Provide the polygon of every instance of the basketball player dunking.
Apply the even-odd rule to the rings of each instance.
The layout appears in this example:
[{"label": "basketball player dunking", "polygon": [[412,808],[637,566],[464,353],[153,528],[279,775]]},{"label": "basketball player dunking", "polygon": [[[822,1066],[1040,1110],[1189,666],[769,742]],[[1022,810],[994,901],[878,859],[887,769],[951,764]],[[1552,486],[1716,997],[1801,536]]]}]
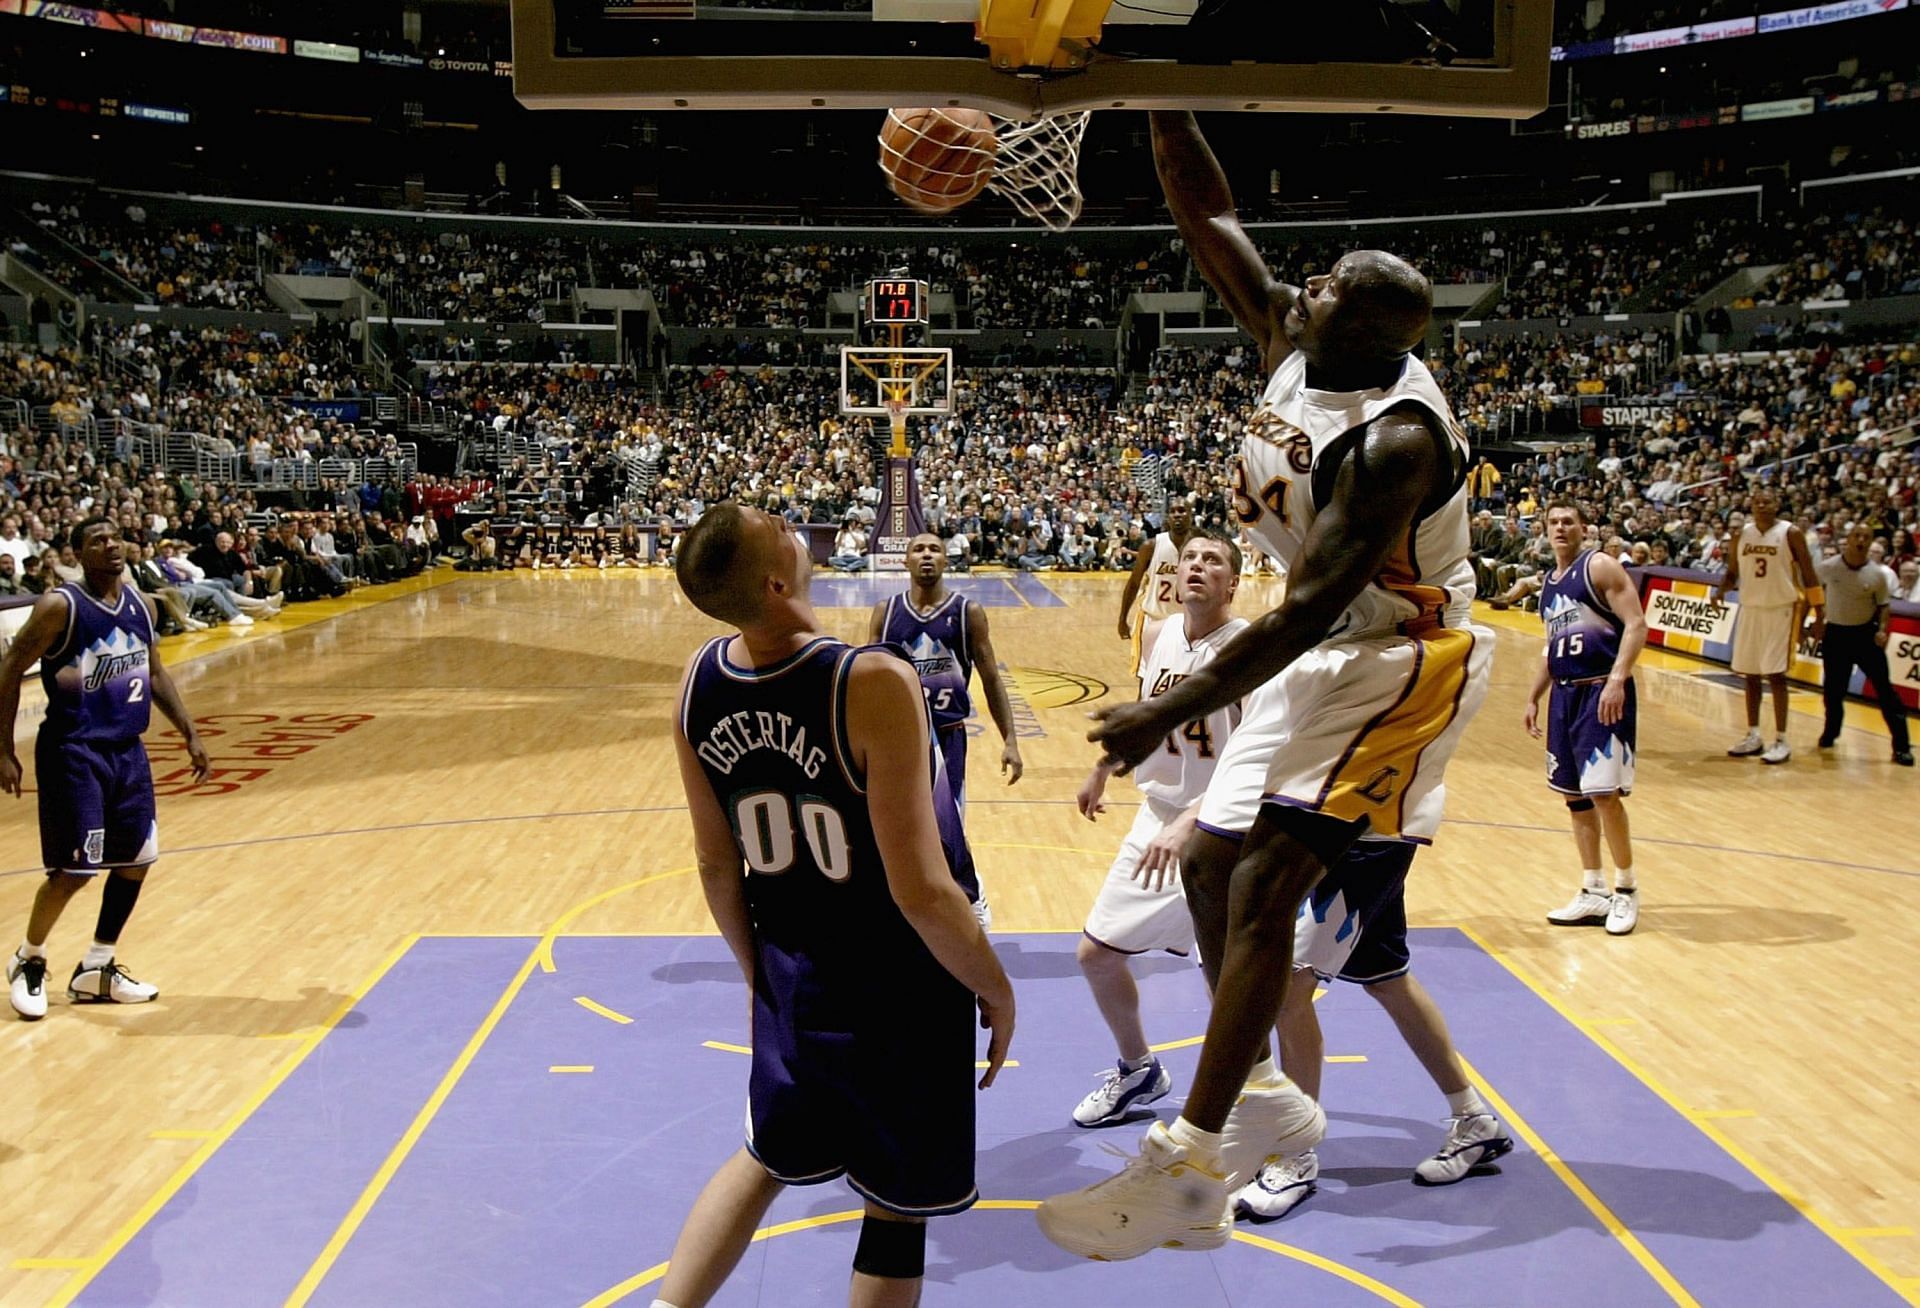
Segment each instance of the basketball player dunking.
[{"label": "basketball player dunking", "polygon": [[1014,992],[961,890],[966,847],[918,682],[908,661],[887,647],[852,648],[824,634],[808,599],[811,568],[806,544],[781,517],[731,503],[716,504],[681,539],[674,564],[681,589],[698,609],[738,630],[706,643],[687,667],[675,740],[704,897],[752,992],[752,1059],[746,1144],[709,1180],[683,1226],[654,1308],[700,1308],[717,1293],[784,1184],[818,1184],[844,1175],[866,1201],[849,1300],[857,1308],[905,1308],[919,1301],[928,1217],[962,1211],[974,1203],[974,1009],[992,1033],[984,1089],[1003,1064],[1014,1025]]},{"label": "basketball player dunking", "polygon": [[[1439,827],[1444,769],[1487,689],[1492,637],[1467,623],[1475,583],[1468,553],[1465,438],[1433,376],[1410,352],[1424,338],[1432,312],[1428,281],[1402,260],[1377,250],[1351,253],[1301,289],[1276,281],[1238,222],[1225,178],[1189,112],[1151,114],[1156,163],[1169,205],[1196,264],[1261,350],[1270,381],[1249,422],[1234,493],[1235,517],[1289,575],[1287,598],[1211,662],[1159,697],[1105,711],[1091,737],[1114,761],[1136,766],[1185,724],[1246,696],[1245,717],[1222,757],[1181,866],[1202,956],[1215,996],[1198,1070],[1182,1116],[1170,1129],[1156,1123],[1122,1175],[1044,1202],[1037,1217],[1054,1243],[1085,1256],[1125,1259],[1159,1247],[1218,1248],[1231,1232],[1230,1195],[1271,1157],[1314,1147],[1325,1131],[1324,1113],[1271,1063],[1268,1041],[1293,973],[1295,914],[1311,889],[1361,836],[1425,843]],[[1261,807],[1238,843],[1232,813],[1215,814],[1215,789],[1243,755],[1266,761]]]},{"label": "basketball player dunking", "polygon": [[[1737,589],[1740,601],[1733,637],[1730,667],[1744,677],[1748,734],[1727,753],[1737,757],[1759,754],[1765,764],[1782,764],[1792,756],[1787,739],[1788,707],[1787,676],[1799,632],[1802,595],[1813,616],[1813,636],[1817,640],[1823,635],[1825,596],[1801,529],[1779,516],[1780,500],[1777,491],[1763,487],[1753,493],[1750,503],[1751,519],[1743,527],[1722,582],[1712,597],[1718,602]],[[1760,732],[1760,708],[1763,679],[1772,691],[1775,740],[1763,744]]]},{"label": "basketball player dunking", "polygon": [[93,517],[74,526],[70,539],[85,574],[81,582],[63,584],[38,599],[26,623],[0,661],[0,721],[5,728],[4,750],[0,750],[0,791],[22,795],[22,770],[12,744],[24,672],[38,660],[48,705],[35,748],[43,863],[48,873],[36,894],[24,941],[7,964],[12,1006],[22,1019],[35,1021],[45,1015],[46,940],[64,909],[80,886],[106,872],[93,943],[73,973],[67,991],[73,1002],[147,1003],[157,997],[156,986],[136,980],[115,962],[116,945],[159,851],[152,771],[141,740],[155,703],[182,736],[197,782],[207,778],[210,761],[171,677],[160,663],[150,611],[123,571],[123,544],[112,520]]},{"label": "basketball player dunking", "polygon": [[[1181,609],[1176,576],[1182,552],[1193,531],[1192,507],[1183,495],[1169,499],[1163,521],[1166,529],[1155,536],[1150,549],[1140,552],[1123,590],[1118,626],[1120,638],[1132,642],[1131,674],[1138,676],[1143,655],[1153,649],[1161,623]],[[1141,600],[1138,614],[1131,614],[1136,595]]]}]

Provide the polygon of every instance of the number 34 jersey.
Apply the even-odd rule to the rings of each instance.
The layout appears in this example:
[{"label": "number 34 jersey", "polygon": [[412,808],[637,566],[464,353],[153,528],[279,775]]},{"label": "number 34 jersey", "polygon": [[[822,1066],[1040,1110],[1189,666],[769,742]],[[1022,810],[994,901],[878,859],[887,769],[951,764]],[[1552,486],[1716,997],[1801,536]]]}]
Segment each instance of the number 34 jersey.
[{"label": "number 34 jersey", "polygon": [[[681,726],[730,825],[746,869],[746,894],[758,945],[778,950],[824,987],[807,1001],[838,1011],[861,988],[885,984],[884,965],[926,965],[932,958],[893,901],[869,813],[866,781],[846,739],[848,680],[854,656],[864,653],[900,654],[884,647],[855,648],[822,636],[779,663],[761,668],[741,667],[727,657],[731,637],[719,637],[696,654],[681,705]],[[938,749],[930,749],[927,762],[940,837],[956,879],[966,886],[974,874],[956,808],[943,777]]]},{"label": "number 34 jersey", "polygon": [[1398,630],[1416,635],[1437,626],[1466,626],[1474,590],[1474,574],[1468,558],[1468,498],[1464,481],[1468,443],[1436,381],[1421,360],[1408,356],[1392,386],[1347,392],[1322,391],[1307,385],[1305,356],[1296,351],[1281,362],[1249,421],[1232,491],[1232,512],[1258,546],[1291,574],[1295,568],[1307,537],[1331,489],[1334,469],[1363,429],[1393,409],[1411,405],[1426,410],[1455,455],[1451,495],[1433,512],[1415,519],[1403,540],[1396,541],[1384,565],[1328,633],[1327,640],[1351,640]]},{"label": "number 34 jersey", "polygon": [[[1241,717],[1241,706],[1236,703],[1191,723],[1168,736],[1162,747],[1135,768],[1133,775],[1139,788],[1150,797],[1183,809],[1205,794],[1219,755]],[[1162,625],[1152,650],[1142,663],[1140,695],[1143,701],[1165,693],[1183,679],[1208,664],[1250,624],[1236,617],[1198,640],[1189,642],[1186,631],[1187,617],[1183,610]]]}]

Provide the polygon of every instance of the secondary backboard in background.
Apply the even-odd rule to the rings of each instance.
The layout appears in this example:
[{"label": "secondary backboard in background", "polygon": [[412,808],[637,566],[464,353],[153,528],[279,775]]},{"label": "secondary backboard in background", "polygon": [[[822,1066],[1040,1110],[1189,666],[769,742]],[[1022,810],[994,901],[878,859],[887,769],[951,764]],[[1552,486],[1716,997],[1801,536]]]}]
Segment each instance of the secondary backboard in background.
[{"label": "secondary backboard in background", "polygon": [[1529,117],[1547,104],[1553,0],[1150,0],[789,0],[781,9],[702,3],[698,0],[512,0],[516,95],[530,107],[580,109],[973,107],[1021,120],[1078,109],[1181,108],[1215,111],[1400,112],[1507,117]]}]

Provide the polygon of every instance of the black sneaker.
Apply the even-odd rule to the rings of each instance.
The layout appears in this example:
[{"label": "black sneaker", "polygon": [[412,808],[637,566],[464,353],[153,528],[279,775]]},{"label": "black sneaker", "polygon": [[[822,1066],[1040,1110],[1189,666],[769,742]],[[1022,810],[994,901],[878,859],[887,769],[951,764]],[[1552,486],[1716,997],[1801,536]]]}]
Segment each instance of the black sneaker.
[{"label": "black sneaker", "polygon": [[17,951],[8,964],[7,971],[12,1006],[21,1019],[31,1021],[43,1018],[47,1010],[44,982],[47,962],[44,957],[23,957]]},{"label": "black sneaker", "polygon": [[1896,765],[1904,767],[1913,767],[1915,763],[1912,749],[1894,749],[1892,756],[1892,760]]}]

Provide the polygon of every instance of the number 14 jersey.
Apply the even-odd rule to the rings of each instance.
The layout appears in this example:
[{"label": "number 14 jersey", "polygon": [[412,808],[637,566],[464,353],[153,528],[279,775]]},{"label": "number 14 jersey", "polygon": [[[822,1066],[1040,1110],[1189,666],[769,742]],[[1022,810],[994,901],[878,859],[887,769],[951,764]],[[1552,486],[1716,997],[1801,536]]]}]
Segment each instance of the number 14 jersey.
[{"label": "number 14 jersey", "polygon": [[[1219,755],[1242,716],[1239,703],[1215,711],[1170,734],[1157,751],[1133,770],[1137,786],[1148,796],[1183,809],[1205,794]],[[1144,700],[1163,694],[1189,675],[1211,662],[1250,623],[1236,617],[1192,643],[1186,636],[1187,615],[1181,610],[1162,625],[1152,651],[1142,662],[1140,696]]]}]

